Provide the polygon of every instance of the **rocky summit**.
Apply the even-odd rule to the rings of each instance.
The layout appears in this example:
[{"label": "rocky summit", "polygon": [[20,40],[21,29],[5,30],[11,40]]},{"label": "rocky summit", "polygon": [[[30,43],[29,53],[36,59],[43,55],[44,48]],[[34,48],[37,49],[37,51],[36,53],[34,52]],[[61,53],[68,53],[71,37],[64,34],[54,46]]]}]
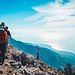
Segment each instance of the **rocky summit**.
[{"label": "rocky summit", "polygon": [[17,50],[19,49],[14,48],[10,45],[9,44],[7,48],[6,52],[7,50],[6,57],[3,64],[1,65],[0,66],[0,75],[64,75],[64,74],[60,72],[53,68],[52,68],[46,64],[32,56],[32,55],[24,53],[22,50]]}]

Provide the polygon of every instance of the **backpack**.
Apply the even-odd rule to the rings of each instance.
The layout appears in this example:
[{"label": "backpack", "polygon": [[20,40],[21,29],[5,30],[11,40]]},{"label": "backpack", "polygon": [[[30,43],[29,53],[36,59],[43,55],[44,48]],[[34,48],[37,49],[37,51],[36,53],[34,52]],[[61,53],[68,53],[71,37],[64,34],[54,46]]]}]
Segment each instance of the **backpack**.
[{"label": "backpack", "polygon": [[7,31],[3,30],[5,29],[0,28],[0,43],[7,43],[8,38]]}]

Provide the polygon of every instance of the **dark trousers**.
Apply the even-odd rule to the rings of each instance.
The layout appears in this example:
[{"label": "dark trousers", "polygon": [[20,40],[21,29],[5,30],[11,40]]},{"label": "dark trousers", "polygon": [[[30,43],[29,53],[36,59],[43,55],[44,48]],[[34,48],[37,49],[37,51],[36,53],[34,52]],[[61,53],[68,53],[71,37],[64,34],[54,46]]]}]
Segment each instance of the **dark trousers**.
[{"label": "dark trousers", "polygon": [[6,48],[6,44],[4,43],[0,43],[0,62],[2,62],[3,63],[5,58]]}]

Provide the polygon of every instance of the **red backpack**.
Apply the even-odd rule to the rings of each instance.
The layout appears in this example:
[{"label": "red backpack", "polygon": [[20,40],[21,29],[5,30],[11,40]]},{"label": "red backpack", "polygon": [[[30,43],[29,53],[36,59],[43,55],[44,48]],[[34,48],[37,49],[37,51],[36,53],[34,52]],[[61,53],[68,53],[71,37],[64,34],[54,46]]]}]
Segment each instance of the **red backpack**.
[{"label": "red backpack", "polygon": [[0,43],[7,43],[8,38],[7,34],[7,30],[6,32],[3,28],[1,31],[0,29]]}]

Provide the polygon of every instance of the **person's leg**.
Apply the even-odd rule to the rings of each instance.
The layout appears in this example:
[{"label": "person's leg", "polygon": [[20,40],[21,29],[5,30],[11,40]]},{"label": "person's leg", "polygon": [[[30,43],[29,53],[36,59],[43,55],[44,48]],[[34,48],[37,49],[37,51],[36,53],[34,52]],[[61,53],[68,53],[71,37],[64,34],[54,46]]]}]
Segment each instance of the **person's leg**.
[{"label": "person's leg", "polygon": [[6,45],[7,44],[3,43],[3,48],[2,53],[3,57],[3,61],[2,64],[4,62],[6,50]]},{"label": "person's leg", "polygon": [[5,58],[5,54],[6,48],[5,43],[0,43],[0,62],[3,64]]}]

